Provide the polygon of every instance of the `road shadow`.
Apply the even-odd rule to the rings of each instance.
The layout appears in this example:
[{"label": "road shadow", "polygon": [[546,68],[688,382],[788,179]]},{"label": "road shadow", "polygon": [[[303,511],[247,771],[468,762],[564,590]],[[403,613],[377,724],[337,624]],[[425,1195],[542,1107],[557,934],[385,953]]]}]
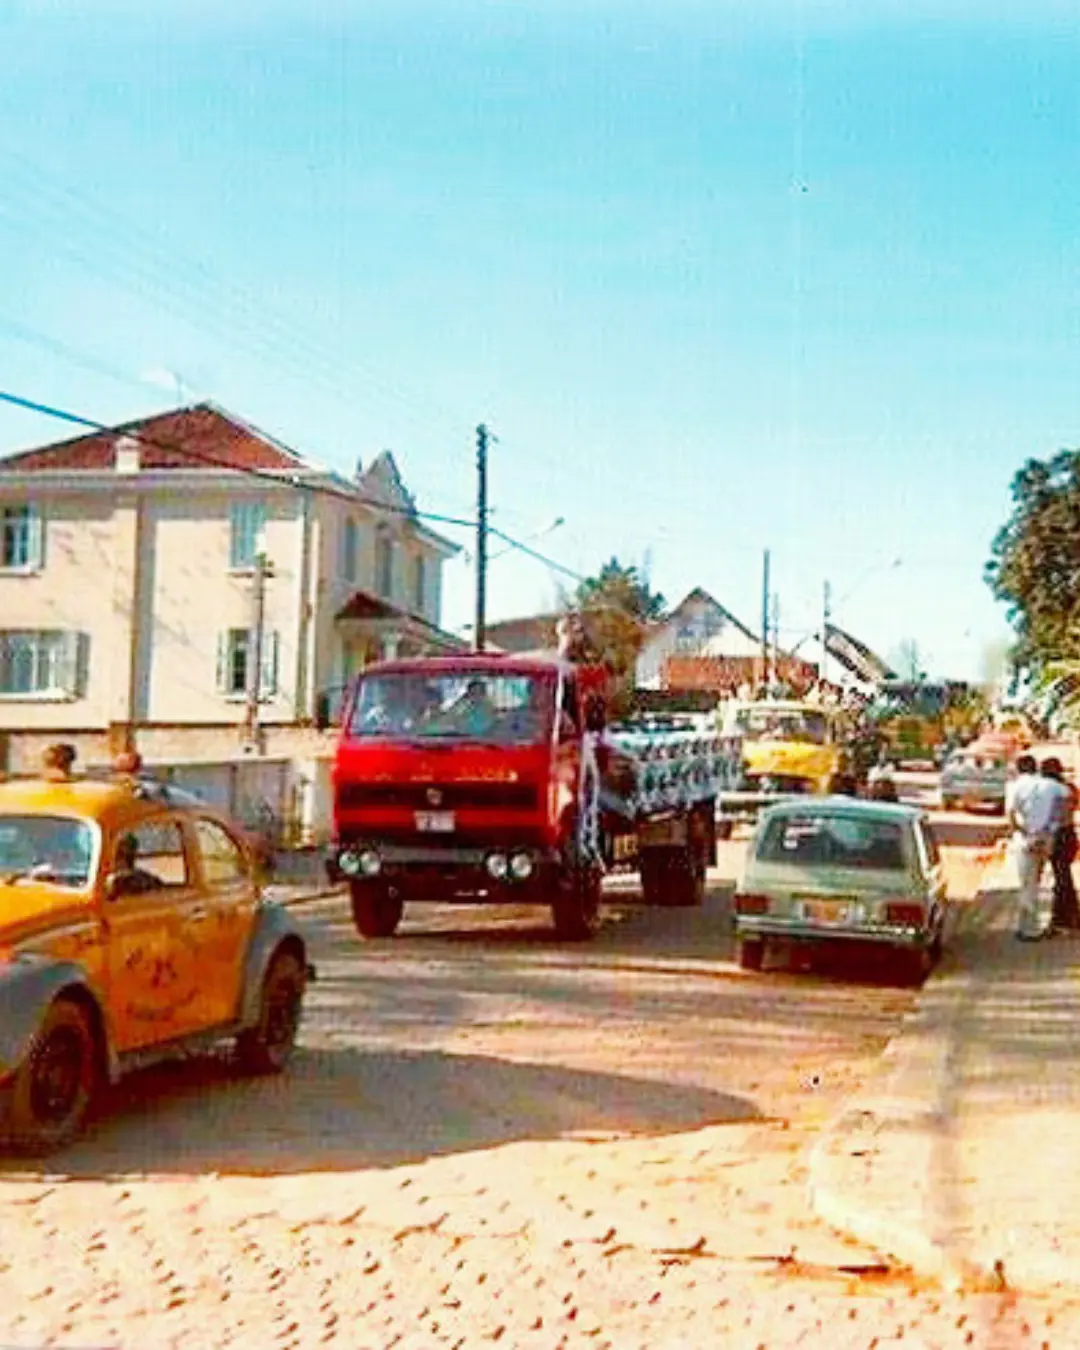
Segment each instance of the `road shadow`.
[{"label": "road shadow", "polygon": [[0,1159],[0,1178],[41,1174],[76,1179],[110,1179],[151,1174],[282,1175],[395,1167],[445,1155],[528,1140],[552,1140],[568,1136],[666,1134],[762,1118],[751,1099],[663,1081],[474,1055],[344,1048],[300,1050],[286,1075],[271,1079],[238,1079],[225,1055],[179,1061],[135,1074],[107,1094],[85,1137],[39,1166],[11,1158]]}]

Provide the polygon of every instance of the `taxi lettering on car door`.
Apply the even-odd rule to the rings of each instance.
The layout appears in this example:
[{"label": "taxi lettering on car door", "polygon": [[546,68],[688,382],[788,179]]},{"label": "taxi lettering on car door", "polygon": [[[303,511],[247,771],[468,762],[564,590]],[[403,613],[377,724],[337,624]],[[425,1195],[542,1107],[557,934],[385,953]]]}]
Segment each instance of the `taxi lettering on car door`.
[{"label": "taxi lettering on car door", "polygon": [[123,1051],[185,1035],[215,1022],[206,990],[204,963],[211,911],[193,863],[193,848],[180,818],[165,812],[132,824],[112,842],[109,892],[103,911],[108,934],[109,996],[119,1050]]}]

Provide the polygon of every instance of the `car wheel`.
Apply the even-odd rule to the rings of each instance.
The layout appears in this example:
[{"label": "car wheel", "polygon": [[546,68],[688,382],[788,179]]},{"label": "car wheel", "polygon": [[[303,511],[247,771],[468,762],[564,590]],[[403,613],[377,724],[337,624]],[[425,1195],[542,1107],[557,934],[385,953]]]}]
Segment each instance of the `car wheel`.
[{"label": "car wheel", "polygon": [[61,998],[52,1003],[44,1015],[28,1055],[18,1069],[10,1090],[9,1119],[10,1142],[17,1151],[30,1154],[45,1154],[66,1146],[81,1132],[98,1084],[99,1051],[95,1033],[87,1012],[73,1000]]},{"label": "car wheel", "polygon": [[743,969],[750,971],[760,971],[763,967],[765,951],[765,941],[758,938],[743,938],[738,941],[737,950],[738,965]]},{"label": "car wheel", "polygon": [[929,974],[933,964],[932,952],[924,948],[899,948],[896,953],[899,981],[904,987],[916,987],[922,985]]},{"label": "car wheel", "polygon": [[259,1074],[280,1073],[285,1067],[294,1049],[306,986],[305,962],[292,951],[279,951],[272,959],[263,981],[257,1023],[237,1039],[237,1054],[241,1067],[247,1072]]},{"label": "car wheel", "polygon": [[394,892],[383,882],[368,882],[354,881],[350,885],[352,911],[355,927],[361,936],[368,939],[387,938],[394,934],[402,918],[404,905],[401,896]]},{"label": "car wheel", "polygon": [[717,840],[727,841],[732,838],[734,826],[734,822],[729,819],[721,819],[716,822],[716,836]]}]

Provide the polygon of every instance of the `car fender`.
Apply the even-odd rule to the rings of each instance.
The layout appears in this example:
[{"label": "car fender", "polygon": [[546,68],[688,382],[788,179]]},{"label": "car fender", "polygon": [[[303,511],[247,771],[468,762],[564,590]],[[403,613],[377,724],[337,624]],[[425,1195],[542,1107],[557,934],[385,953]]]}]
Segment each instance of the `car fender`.
[{"label": "car fender", "polygon": [[70,990],[92,1005],[102,1039],[103,1067],[110,1078],[116,1077],[116,1057],[103,999],[95,988],[84,968],[76,962],[21,954],[7,964],[0,964],[0,1078],[14,1072],[29,1053],[46,1009],[61,992]]},{"label": "car fender", "polygon": [[245,960],[239,1019],[242,1026],[251,1027],[257,1023],[262,984],[271,960],[282,944],[298,945],[299,955],[307,970],[309,980],[314,977],[314,971],[307,963],[307,943],[300,927],[285,907],[276,903],[263,901],[256,912],[255,921]]}]

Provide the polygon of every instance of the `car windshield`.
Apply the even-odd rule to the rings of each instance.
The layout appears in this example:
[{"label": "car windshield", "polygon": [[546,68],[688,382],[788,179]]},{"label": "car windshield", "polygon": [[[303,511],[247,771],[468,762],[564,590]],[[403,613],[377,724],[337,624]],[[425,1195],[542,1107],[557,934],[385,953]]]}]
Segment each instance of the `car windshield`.
[{"label": "car windshield", "polygon": [[746,740],[782,740],[825,745],[828,739],[828,721],[824,715],[809,710],[795,709],[745,709],[736,714],[734,727]]},{"label": "car windshield", "polygon": [[349,735],[360,738],[402,738],[412,740],[483,740],[500,744],[537,743],[549,733],[554,702],[554,682],[534,676],[469,671],[440,674],[401,672],[366,676],[360,682],[349,723]]},{"label": "car windshield", "polygon": [[819,814],[784,815],[769,822],[758,843],[756,857],[760,862],[884,871],[904,871],[906,866],[902,826],[899,822],[866,816]]},{"label": "car windshield", "polygon": [[89,878],[94,848],[94,829],[87,821],[39,814],[0,814],[0,883],[28,879],[40,880],[61,886],[84,887]]}]

